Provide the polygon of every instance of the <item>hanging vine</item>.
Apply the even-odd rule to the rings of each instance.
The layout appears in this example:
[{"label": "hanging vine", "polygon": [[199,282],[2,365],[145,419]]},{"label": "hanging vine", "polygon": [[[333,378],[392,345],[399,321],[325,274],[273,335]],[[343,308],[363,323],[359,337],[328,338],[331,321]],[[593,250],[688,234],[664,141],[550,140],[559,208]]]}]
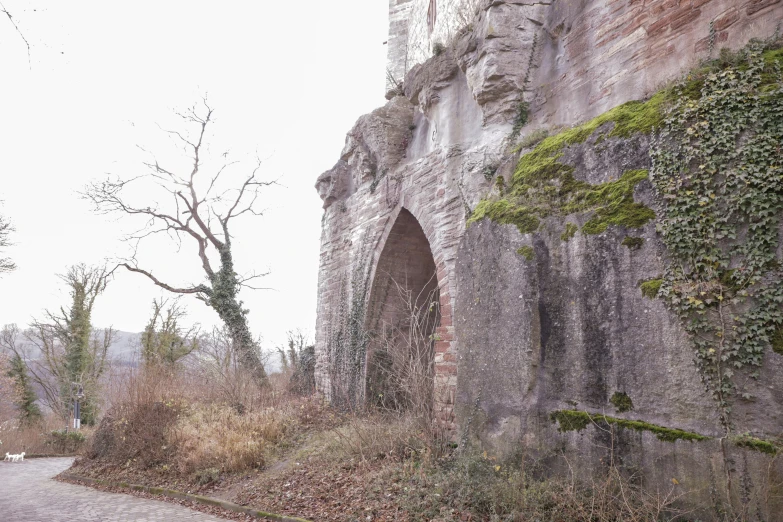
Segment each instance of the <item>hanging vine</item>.
[{"label": "hanging vine", "polygon": [[705,384],[721,408],[721,418],[727,433],[731,432],[730,414],[733,397],[752,398],[742,383],[749,378],[757,378],[766,351],[783,326],[783,271],[777,255],[783,210],[783,51],[766,49],[759,42],[736,54],[725,53],[674,88],[673,103],[653,142],[651,178],[662,204],[657,227],[671,256],[658,293],[680,317],[694,342],[695,360]]},{"label": "hanging vine", "polygon": [[364,388],[366,353],[369,338],[365,326],[366,309],[370,287],[370,262],[372,258],[372,247],[369,234],[365,233],[363,240],[357,251],[357,256],[349,281],[346,276],[341,283],[341,288],[338,300],[339,306],[331,321],[327,337],[327,351],[329,362],[328,368],[331,386],[331,401],[336,407],[348,410],[355,410],[364,404]]}]

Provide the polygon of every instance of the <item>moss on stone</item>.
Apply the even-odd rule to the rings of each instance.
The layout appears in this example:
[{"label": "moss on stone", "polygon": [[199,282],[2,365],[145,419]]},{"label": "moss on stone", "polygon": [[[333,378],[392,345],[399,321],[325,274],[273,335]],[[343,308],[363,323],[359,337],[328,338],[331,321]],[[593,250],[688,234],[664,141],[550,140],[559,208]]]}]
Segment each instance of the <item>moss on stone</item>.
[{"label": "moss on stone", "polygon": [[610,402],[615,406],[616,410],[620,413],[632,410],[633,408],[633,403],[630,397],[626,393],[622,392],[616,392],[611,396]]},{"label": "moss on stone", "polygon": [[496,201],[486,200],[482,200],[477,206],[467,224],[469,225],[486,217],[498,223],[516,225],[521,234],[525,234],[533,232],[538,229],[540,222],[533,211],[527,208],[517,206],[507,199],[501,199]]},{"label": "moss on stone", "polygon": [[495,181],[495,185],[497,189],[500,196],[503,196],[505,192],[505,180],[503,176],[498,176]]},{"label": "moss on stone", "polygon": [[655,299],[658,295],[658,293],[663,282],[663,278],[657,278],[642,282],[639,286],[643,296],[649,299]]},{"label": "moss on stone", "polygon": [[566,146],[584,142],[604,124],[613,123],[613,127],[601,135],[607,137],[627,137],[636,133],[648,133],[662,121],[662,107],[667,95],[662,92],[645,102],[634,101],[623,104],[584,124],[545,138],[530,152],[521,156],[509,185],[500,198],[482,200],[473,213],[467,224],[486,218],[504,224],[516,224],[522,233],[534,232],[538,227],[540,219],[553,215],[563,216],[578,212],[595,211],[595,215],[583,228],[584,233],[597,234],[606,230],[609,225],[619,225],[637,229],[655,217],[654,211],[633,201],[633,188],[641,181],[647,178],[647,170],[626,171],[620,179],[596,185],[576,180],[573,175],[574,167],[561,163],[562,151]]},{"label": "moss on stone", "polygon": [[630,250],[637,250],[642,247],[644,243],[644,239],[640,237],[626,236],[621,244],[626,247]]},{"label": "moss on stone", "polygon": [[589,424],[594,423],[605,426],[615,425],[621,428],[639,431],[647,431],[655,434],[660,441],[673,442],[677,440],[698,441],[707,440],[711,438],[697,433],[665,427],[641,421],[621,419],[600,414],[591,414],[587,412],[576,410],[561,410],[550,413],[550,419],[559,424],[558,431],[562,432],[575,431],[580,431],[586,428]]},{"label": "moss on stone", "polygon": [[766,65],[774,67],[776,63],[782,65],[783,65],[783,48],[779,48],[775,49],[770,49],[764,52],[762,56]]},{"label": "moss on stone", "polygon": [[773,455],[777,454],[779,450],[777,445],[769,441],[751,436],[748,434],[741,434],[743,435],[736,436],[731,439],[734,444],[741,447]]},{"label": "moss on stone", "polygon": [[783,355],[783,327],[778,327],[774,332],[770,341],[773,351],[778,354]]},{"label": "moss on stone", "polygon": [[576,224],[571,223],[567,223],[564,231],[561,235],[561,240],[565,241],[569,241],[575,235],[579,228]]},{"label": "moss on stone", "polygon": [[577,431],[581,431],[587,427],[592,422],[591,417],[587,412],[576,410],[560,410],[551,413],[550,418],[552,421],[558,423],[558,431],[562,432]]},{"label": "moss on stone", "polygon": [[633,188],[641,181],[647,179],[648,170],[634,170],[625,172],[619,180],[595,186],[586,196],[588,201],[591,199],[602,204],[595,213],[594,217],[589,220],[582,228],[582,232],[586,234],[599,234],[605,231],[609,225],[617,225],[632,228],[638,228],[655,218],[655,213],[648,207],[633,201]]},{"label": "moss on stone", "polygon": [[516,253],[524,257],[528,261],[532,261],[535,257],[535,252],[532,246],[523,246],[516,250]]}]

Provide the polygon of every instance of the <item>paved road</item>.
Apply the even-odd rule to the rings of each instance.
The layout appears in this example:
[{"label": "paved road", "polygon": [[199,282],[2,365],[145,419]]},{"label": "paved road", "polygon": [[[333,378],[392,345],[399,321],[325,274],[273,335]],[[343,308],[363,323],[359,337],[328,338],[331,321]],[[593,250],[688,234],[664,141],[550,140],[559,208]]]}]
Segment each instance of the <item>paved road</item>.
[{"label": "paved road", "polygon": [[115,493],[109,493],[82,486],[62,483],[50,479],[71,465],[72,458],[28,459],[22,463],[0,462],[0,520],[4,522],[74,522],[175,521],[216,522],[224,520],[177,505]]}]

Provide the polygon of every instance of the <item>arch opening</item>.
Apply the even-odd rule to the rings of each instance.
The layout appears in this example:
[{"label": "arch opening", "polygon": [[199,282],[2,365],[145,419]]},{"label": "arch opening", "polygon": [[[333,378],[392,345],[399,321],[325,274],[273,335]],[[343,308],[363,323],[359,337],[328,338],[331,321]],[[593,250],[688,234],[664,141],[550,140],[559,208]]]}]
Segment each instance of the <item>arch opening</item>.
[{"label": "arch opening", "polygon": [[440,303],[436,264],[428,241],[418,221],[408,210],[402,209],[389,234],[378,261],[371,287],[365,330],[368,336],[366,374],[366,398],[369,405],[384,409],[411,412],[429,421],[433,412],[435,371],[434,352],[436,329],[440,323]]}]

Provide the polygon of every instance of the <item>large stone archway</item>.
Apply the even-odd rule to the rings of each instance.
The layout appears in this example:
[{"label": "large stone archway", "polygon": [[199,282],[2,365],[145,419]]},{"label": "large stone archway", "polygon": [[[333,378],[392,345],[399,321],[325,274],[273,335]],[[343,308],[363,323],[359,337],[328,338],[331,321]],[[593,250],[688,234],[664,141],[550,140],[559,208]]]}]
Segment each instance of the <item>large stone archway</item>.
[{"label": "large stone archway", "polygon": [[[375,263],[370,272],[370,283],[365,327],[370,339],[367,352],[367,401],[388,406],[401,396],[384,396],[385,404],[373,391],[373,372],[378,370],[378,355],[392,347],[398,350],[397,354],[410,354],[411,348],[422,357],[410,357],[406,359],[409,364],[416,359],[421,364],[428,356],[429,371],[429,407],[436,425],[447,432],[453,433],[456,427],[453,408],[457,382],[457,364],[453,328],[450,272],[444,259],[443,241],[433,235],[435,227],[432,213],[422,199],[410,198],[389,215],[375,248]],[[398,337],[394,344],[389,344],[389,334]],[[399,382],[405,381],[405,376],[395,375]],[[423,354],[426,340],[427,355]],[[424,392],[419,385],[418,393]]]},{"label": "large stone archway", "polygon": [[367,354],[366,397],[369,402],[383,408],[402,410],[417,410],[421,413],[430,413],[433,403],[434,367],[433,349],[440,318],[439,288],[435,261],[428,241],[420,224],[408,210],[401,209],[387,237],[378,259],[370,289],[365,328],[368,337]]}]

